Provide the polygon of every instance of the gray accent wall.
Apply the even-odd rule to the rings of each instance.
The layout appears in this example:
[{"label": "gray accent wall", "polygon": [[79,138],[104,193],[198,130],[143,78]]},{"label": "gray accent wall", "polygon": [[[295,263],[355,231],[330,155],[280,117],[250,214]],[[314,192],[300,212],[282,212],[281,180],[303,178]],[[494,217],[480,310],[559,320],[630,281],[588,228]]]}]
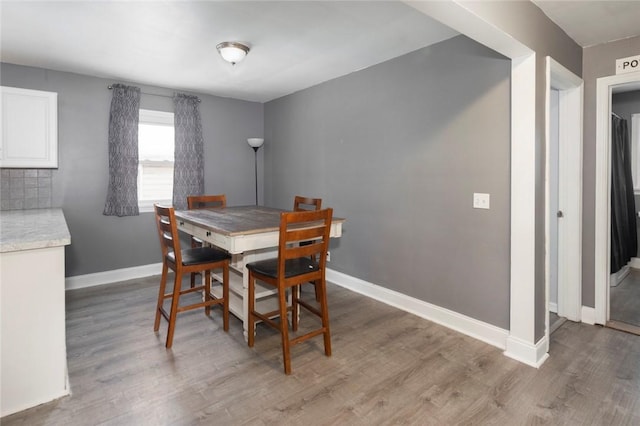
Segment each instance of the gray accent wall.
[{"label": "gray accent wall", "polygon": [[[322,197],[324,206],[334,208],[334,215],[346,218],[343,237],[332,241],[330,268],[369,282],[463,314],[505,329],[509,329],[509,303],[510,61],[464,36],[460,36],[432,46],[270,102],[265,105],[265,200],[269,206],[291,208],[294,195]],[[491,193],[491,210],[472,209],[473,192]]]},{"label": "gray accent wall", "polygon": [[[0,69],[1,85],[58,92],[58,116],[59,168],[52,170],[52,206],[62,208],[70,230],[72,244],[66,247],[66,276],[75,276],[161,262],[159,244],[152,213],[142,213],[138,216],[121,218],[102,216],[106,195],[108,178],[108,125],[111,93],[106,86],[120,81],[3,63]],[[249,137],[263,136],[263,104],[212,96],[204,94],[192,93],[199,96],[205,144],[205,191],[209,193],[226,193],[229,205],[254,204],[254,153],[245,140]],[[172,96],[175,90],[125,82],[142,88],[141,108],[173,111],[173,103],[170,97],[155,96],[144,93]],[[262,153],[259,153],[259,166],[262,170]]]},{"label": "gray accent wall", "polygon": [[586,48],[583,52],[584,106],[583,161],[583,273],[582,301],[584,306],[595,307],[595,200],[596,170],[596,121],[597,99],[596,86],[598,78],[615,75],[615,60],[621,58],[640,54],[640,36]]}]

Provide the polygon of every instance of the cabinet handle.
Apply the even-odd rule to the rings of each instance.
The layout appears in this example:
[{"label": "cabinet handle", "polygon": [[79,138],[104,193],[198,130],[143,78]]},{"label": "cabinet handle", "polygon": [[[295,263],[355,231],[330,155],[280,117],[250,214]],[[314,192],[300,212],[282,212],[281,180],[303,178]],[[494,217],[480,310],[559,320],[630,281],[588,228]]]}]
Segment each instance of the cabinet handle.
[{"label": "cabinet handle", "polygon": [[209,231],[207,231],[206,234],[207,237],[211,236],[211,232]]},{"label": "cabinet handle", "polygon": [[179,224],[180,226],[184,226],[184,221],[180,221]]}]

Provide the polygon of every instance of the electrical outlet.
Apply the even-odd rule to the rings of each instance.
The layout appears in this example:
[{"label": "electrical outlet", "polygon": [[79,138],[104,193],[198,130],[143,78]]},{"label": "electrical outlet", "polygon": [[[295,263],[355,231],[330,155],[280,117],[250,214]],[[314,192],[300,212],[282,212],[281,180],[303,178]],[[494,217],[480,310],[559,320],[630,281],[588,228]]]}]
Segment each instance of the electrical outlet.
[{"label": "electrical outlet", "polygon": [[490,194],[484,193],[474,193],[473,196],[473,208],[482,209],[490,209]]},{"label": "electrical outlet", "polygon": [[327,251],[326,257],[326,261],[329,262],[331,261],[331,258],[330,251]]}]

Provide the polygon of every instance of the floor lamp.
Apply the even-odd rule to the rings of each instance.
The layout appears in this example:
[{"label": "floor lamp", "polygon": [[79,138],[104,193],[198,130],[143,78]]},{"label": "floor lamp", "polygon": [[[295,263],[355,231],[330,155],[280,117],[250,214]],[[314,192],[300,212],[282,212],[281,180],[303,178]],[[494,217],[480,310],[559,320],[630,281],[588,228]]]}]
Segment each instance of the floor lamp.
[{"label": "floor lamp", "polygon": [[257,155],[258,149],[262,146],[264,142],[264,138],[248,138],[247,141],[249,145],[253,148],[255,156],[255,193],[256,207],[258,204],[258,188],[257,165]]}]

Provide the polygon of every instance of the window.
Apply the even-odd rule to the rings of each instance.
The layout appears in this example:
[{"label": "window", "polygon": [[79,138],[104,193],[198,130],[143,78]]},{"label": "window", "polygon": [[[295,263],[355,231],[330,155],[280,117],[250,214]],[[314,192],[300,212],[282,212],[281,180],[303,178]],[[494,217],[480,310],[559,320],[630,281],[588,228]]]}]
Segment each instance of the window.
[{"label": "window", "polygon": [[159,203],[172,204],[174,159],[174,113],[140,109],[138,140],[139,161],[138,170],[138,205],[141,212],[153,211],[153,203]]}]

